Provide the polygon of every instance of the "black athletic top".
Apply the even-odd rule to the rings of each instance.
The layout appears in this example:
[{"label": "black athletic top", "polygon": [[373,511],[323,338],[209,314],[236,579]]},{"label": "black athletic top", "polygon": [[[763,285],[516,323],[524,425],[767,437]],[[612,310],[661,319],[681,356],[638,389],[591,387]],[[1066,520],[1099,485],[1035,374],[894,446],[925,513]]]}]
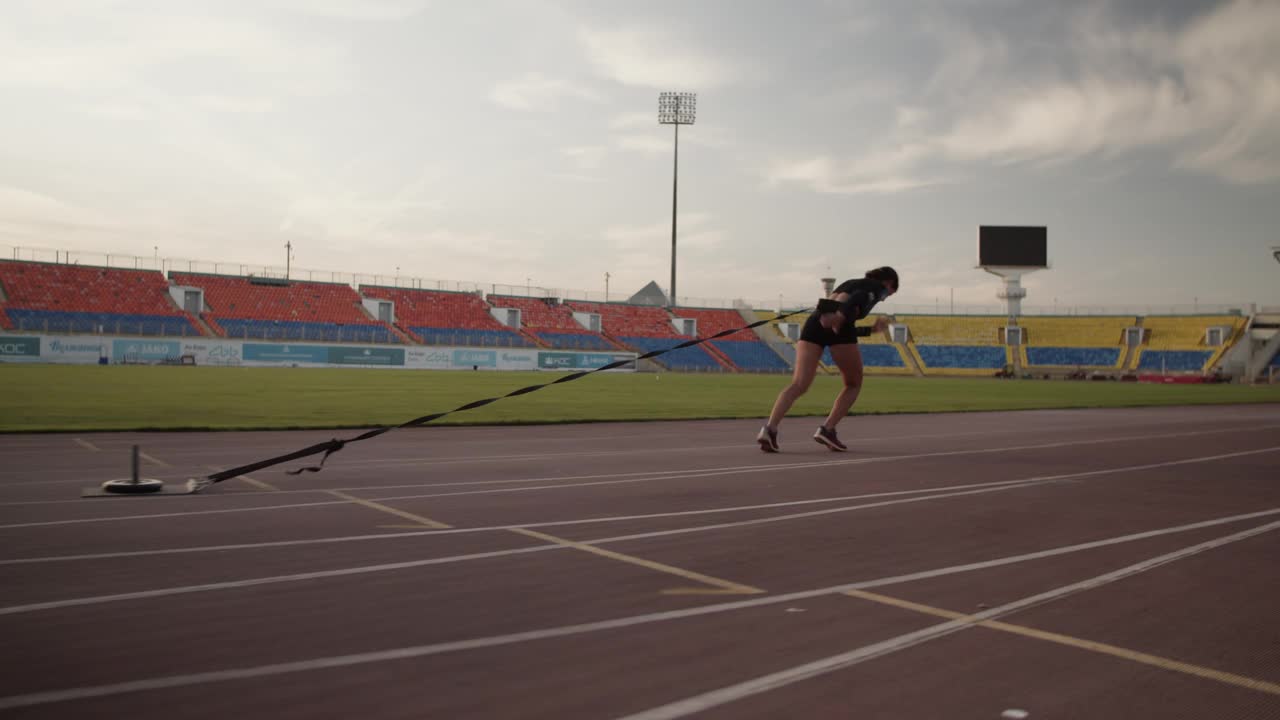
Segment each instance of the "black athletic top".
[{"label": "black athletic top", "polygon": [[[886,289],[881,281],[868,278],[848,279],[834,289],[833,293],[846,293],[850,295],[845,301],[837,303],[831,300],[823,301],[821,311],[830,312],[838,309],[850,324],[867,316],[873,307],[885,297]],[[870,336],[871,328],[856,328],[856,333],[861,336]]]}]

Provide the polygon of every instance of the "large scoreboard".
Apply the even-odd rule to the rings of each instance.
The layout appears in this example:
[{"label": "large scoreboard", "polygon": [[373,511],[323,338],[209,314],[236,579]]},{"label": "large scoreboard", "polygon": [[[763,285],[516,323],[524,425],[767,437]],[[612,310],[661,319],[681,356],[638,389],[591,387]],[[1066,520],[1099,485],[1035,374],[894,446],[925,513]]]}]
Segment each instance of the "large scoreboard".
[{"label": "large scoreboard", "polygon": [[1047,268],[1047,228],[1043,226],[992,226],[984,225],[978,227],[978,266],[985,267],[1030,268]]}]

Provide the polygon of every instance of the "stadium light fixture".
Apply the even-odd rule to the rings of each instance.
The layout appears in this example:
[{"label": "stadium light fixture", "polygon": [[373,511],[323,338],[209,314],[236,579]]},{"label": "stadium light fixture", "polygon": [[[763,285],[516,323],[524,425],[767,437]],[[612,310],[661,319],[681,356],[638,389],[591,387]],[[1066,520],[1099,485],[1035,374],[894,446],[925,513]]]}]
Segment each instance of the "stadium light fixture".
[{"label": "stadium light fixture", "polygon": [[669,303],[673,308],[676,304],[676,263],[677,227],[678,151],[679,125],[694,125],[696,113],[696,94],[687,92],[662,92],[659,97],[659,108],[658,119],[660,124],[674,125],[673,195],[672,208],[672,234],[671,275],[669,297]]}]

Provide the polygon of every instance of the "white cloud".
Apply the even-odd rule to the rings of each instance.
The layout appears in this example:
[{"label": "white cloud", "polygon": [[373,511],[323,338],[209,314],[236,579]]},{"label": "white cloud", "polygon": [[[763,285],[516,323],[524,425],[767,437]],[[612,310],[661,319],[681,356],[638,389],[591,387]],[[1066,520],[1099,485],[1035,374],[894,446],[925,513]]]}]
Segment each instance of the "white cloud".
[{"label": "white cloud", "polygon": [[489,93],[490,100],[497,104],[516,110],[556,110],[556,101],[566,97],[592,101],[600,101],[602,96],[591,90],[563,79],[547,77],[539,73],[526,73],[518,79],[497,84]]},{"label": "white cloud", "polygon": [[267,0],[266,5],[275,10],[342,20],[355,20],[378,21],[402,20],[421,13],[431,4],[430,0]]},{"label": "white cloud", "polygon": [[270,112],[275,109],[275,103],[269,99],[257,97],[243,97],[213,94],[196,96],[193,101],[195,105],[203,109],[215,112],[234,114],[258,114]]},{"label": "white cloud", "polygon": [[[671,235],[671,220],[667,219],[643,226],[625,225],[613,226],[605,229],[602,234],[605,239],[613,243],[619,251],[633,253],[651,252],[654,248],[669,247]],[[680,213],[677,218],[677,234],[678,246],[683,249],[710,250],[720,245],[725,237],[724,231],[713,225],[714,218],[705,212]]]},{"label": "white cloud", "polygon": [[614,130],[628,130],[640,128],[650,128],[657,123],[657,104],[655,99],[654,107],[654,111],[650,113],[636,112],[622,113],[614,116],[610,122],[610,128]]},{"label": "white cloud", "polygon": [[615,142],[617,147],[623,150],[651,153],[669,153],[673,151],[673,140],[668,137],[662,137],[655,135],[629,134],[616,137]]},{"label": "white cloud", "polygon": [[603,146],[575,146],[561,149],[561,153],[574,162],[577,168],[581,170],[594,170],[600,167],[608,153],[608,148]]},{"label": "white cloud", "polygon": [[938,155],[956,160],[1009,162],[1069,160],[1096,152],[1111,155],[1144,148],[1162,148],[1174,155],[1174,165],[1200,170],[1234,183],[1264,182],[1280,179],[1280,42],[1280,4],[1237,0],[1219,7],[1175,33],[1153,24],[1120,30],[1100,11],[1083,12],[1076,18],[1070,46],[1072,60],[1081,67],[1073,76],[1057,73],[1037,83],[1013,73],[983,94],[976,79],[966,89],[972,94],[968,111],[933,139]]},{"label": "white cloud", "polygon": [[1262,183],[1280,180],[1280,42],[1280,4],[1255,0],[1232,0],[1175,31],[1150,23],[1124,28],[1104,5],[1094,5],[1071,16],[1063,57],[1046,67],[1015,53],[1008,38],[988,29],[978,31],[952,18],[928,21],[925,28],[942,52],[937,67],[913,105],[898,107],[894,127],[874,144],[897,149],[864,151],[843,159],[834,153],[777,162],[765,172],[769,183],[802,182],[817,192],[843,194],[900,192],[933,185],[950,174],[945,168],[983,164],[1063,163],[1094,155],[1113,157],[1142,149],[1164,152],[1172,166],[1202,172],[1232,183]]},{"label": "white cloud", "polygon": [[258,21],[187,10],[178,4],[146,7],[128,3],[102,3],[83,6],[78,13],[31,5],[5,18],[11,27],[27,31],[0,30],[0,87],[32,88],[100,95],[105,92],[127,92],[141,85],[155,85],[155,74],[166,72],[185,60],[210,59],[220,63],[224,73],[237,72],[249,83],[271,93],[308,96],[329,94],[350,84],[351,68],[344,48]]},{"label": "white cloud", "polygon": [[848,161],[841,161],[829,156],[819,156],[801,160],[778,162],[767,172],[767,181],[773,185],[790,182],[805,184],[817,192],[835,194],[884,194],[901,192],[939,184],[944,181],[939,174],[925,174],[920,165],[928,154],[927,148],[920,145],[905,145],[885,151],[874,151]]},{"label": "white cloud", "polygon": [[695,49],[689,39],[677,33],[646,28],[604,29],[584,28],[579,32],[579,39],[592,63],[600,74],[624,85],[658,88],[664,90],[708,90],[739,82],[748,74],[742,64]]}]

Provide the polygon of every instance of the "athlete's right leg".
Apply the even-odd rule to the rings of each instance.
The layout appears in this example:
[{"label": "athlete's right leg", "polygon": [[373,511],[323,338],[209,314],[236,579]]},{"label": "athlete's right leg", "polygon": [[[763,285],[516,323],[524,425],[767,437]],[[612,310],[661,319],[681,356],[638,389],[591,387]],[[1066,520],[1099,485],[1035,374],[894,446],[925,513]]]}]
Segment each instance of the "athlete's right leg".
[{"label": "athlete's right leg", "polygon": [[796,343],[796,359],[792,380],[778,395],[767,423],[758,436],[758,441],[765,452],[774,452],[778,450],[776,435],[779,424],[794,402],[808,390],[812,383],[824,348],[813,342],[801,340]]}]

